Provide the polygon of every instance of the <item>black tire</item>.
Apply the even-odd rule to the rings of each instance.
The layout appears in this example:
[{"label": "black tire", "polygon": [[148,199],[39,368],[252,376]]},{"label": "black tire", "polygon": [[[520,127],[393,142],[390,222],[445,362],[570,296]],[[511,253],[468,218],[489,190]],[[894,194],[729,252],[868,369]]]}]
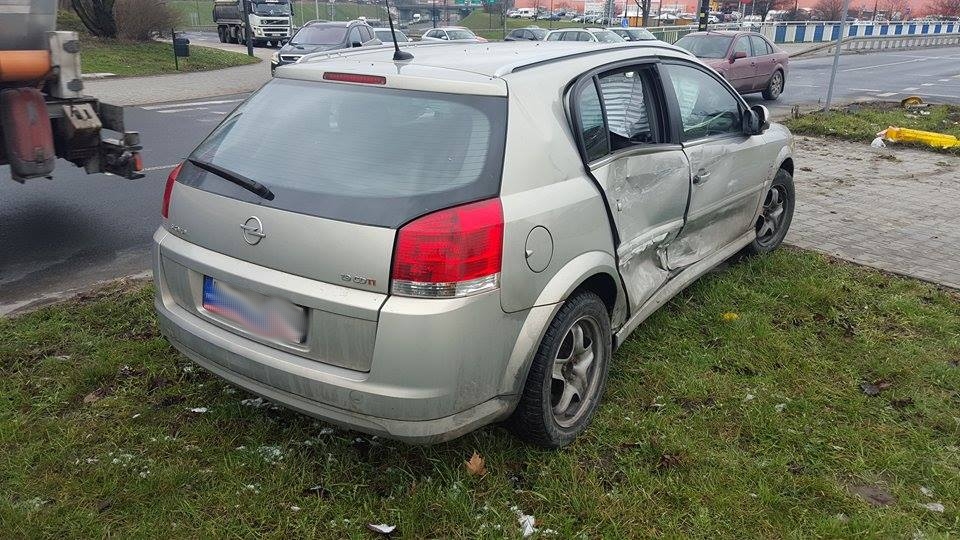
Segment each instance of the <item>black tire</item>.
[{"label": "black tire", "polygon": [[785,86],[785,78],[783,73],[781,70],[777,69],[773,74],[768,82],[767,87],[763,90],[762,95],[765,100],[777,100],[782,93]]},{"label": "black tire", "polygon": [[227,43],[227,37],[226,32],[224,27],[220,26],[219,25],[217,29],[219,41],[222,43]]},{"label": "black tire", "polygon": [[[603,301],[593,292],[580,292],[566,301],[550,324],[532,362],[518,406],[505,424],[520,439],[545,448],[559,448],[570,444],[589,424],[598,406],[606,385],[612,351],[611,329],[608,312]],[[583,388],[584,397],[575,402],[570,398],[566,399],[566,408],[558,415],[556,409],[562,405],[569,389],[579,385]],[[580,328],[580,353],[574,343],[577,339],[575,327]],[[558,369],[563,379],[554,378],[554,374]],[[582,373],[577,369],[586,362]],[[573,380],[582,377],[582,383]],[[587,362],[586,352],[591,353]]]},{"label": "black tire", "polygon": [[[741,254],[749,256],[769,253],[779,247],[787,233],[791,224],[795,205],[795,190],[792,175],[784,169],[779,169],[773,182],[764,197],[763,208],[754,225],[757,237],[742,250]],[[769,225],[773,225],[773,230],[768,230]],[[781,212],[777,214],[777,208],[780,208]]]}]

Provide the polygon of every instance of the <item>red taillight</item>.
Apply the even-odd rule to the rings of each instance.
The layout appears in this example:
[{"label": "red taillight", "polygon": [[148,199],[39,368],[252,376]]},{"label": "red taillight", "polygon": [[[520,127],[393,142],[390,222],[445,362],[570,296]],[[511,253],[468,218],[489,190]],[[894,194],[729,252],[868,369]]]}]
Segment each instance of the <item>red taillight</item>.
[{"label": "red taillight", "polygon": [[500,199],[491,199],[438,211],[415,220],[401,228],[398,233],[391,278],[393,293],[406,296],[433,297],[460,297],[498,288],[501,268],[503,236],[503,217]]},{"label": "red taillight", "polygon": [[365,84],[369,84],[382,85],[386,84],[386,78],[382,76],[347,73],[333,72],[325,72],[323,75],[323,79],[332,81]]},{"label": "red taillight", "polygon": [[161,214],[164,219],[168,218],[170,201],[173,188],[182,166],[182,163],[174,168],[169,175],[167,179],[163,195],[161,211]]}]

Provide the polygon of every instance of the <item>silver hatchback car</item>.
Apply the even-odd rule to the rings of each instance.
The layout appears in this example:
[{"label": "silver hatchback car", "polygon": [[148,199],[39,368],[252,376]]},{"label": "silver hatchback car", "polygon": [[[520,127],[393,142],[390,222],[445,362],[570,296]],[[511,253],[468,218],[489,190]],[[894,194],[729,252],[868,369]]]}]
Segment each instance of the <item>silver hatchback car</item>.
[{"label": "silver hatchback car", "polygon": [[683,51],[659,42],[611,44],[515,42],[458,46],[412,45],[413,60],[394,62],[390,47],[313,55],[277,70],[275,78],[242,104],[169,176],[162,205],[163,222],[155,236],[156,308],[163,333],[175,347],[204,368],[238,386],[293,409],[352,429],[418,443],[440,442],[500,420],[525,440],[547,447],[565,446],[586,428],[600,401],[614,351],[645,318],[709,269],[740,252],[763,253],[778,247],[787,231],[794,207],[792,136],[784,127],[768,123],[763,107],[750,108],[725,80]]}]

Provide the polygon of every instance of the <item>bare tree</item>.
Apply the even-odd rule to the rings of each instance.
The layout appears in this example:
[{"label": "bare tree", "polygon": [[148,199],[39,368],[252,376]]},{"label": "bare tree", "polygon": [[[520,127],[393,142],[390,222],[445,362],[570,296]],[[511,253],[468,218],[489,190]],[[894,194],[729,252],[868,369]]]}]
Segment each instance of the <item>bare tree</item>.
[{"label": "bare tree", "polygon": [[960,16],[960,0],[935,0],[927,5],[927,13],[952,17]]},{"label": "bare tree", "polygon": [[768,13],[773,10],[778,9],[783,6],[788,6],[793,7],[795,1],[791,0],[754,0],[753,5],[753,14],[760,15],[762,21],[766,21]]},{"label": "bare tree", "polygon": [[94,36],[110,38],[115,38],[117,35],[117,26],[113,11],[114,4],[114,0],[71,0],[72,7],[84,25]]},{"label": "bare tree", "polygon": [[822,18],[827,21],[837,21],[841,17],[843,6],[843,0],[818,0],[814,7],[818,11],[819,11]]},{"label": "bare tree", "polygon": [[885,12],[888,19],[893,20],[895,16],[900,15],[900,18],[905,13],[909,5],[908,0],[879,0],[878,9]]},{"label": "bare tree", "polygon": [[121,38],[140,41],[149,41],[156,35],[161,35],[173,28],[180,22],[180,13],[162,0],[115,0],[114,10],[118,33]]}]

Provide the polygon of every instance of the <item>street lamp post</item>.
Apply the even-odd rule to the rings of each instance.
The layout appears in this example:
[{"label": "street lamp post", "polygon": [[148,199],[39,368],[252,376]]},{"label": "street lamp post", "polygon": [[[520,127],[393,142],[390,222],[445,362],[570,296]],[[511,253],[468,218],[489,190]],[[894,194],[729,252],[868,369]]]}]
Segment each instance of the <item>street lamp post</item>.
[{"label": "street lamp post", "polygon": [[244,33],[245,43],[247,47],[247,53],[250,57],[254,57],[249,17],[249,7],[248,0],[243,0],[241,4],[243,8],[243,13],[242,11],[244,26]]}]

